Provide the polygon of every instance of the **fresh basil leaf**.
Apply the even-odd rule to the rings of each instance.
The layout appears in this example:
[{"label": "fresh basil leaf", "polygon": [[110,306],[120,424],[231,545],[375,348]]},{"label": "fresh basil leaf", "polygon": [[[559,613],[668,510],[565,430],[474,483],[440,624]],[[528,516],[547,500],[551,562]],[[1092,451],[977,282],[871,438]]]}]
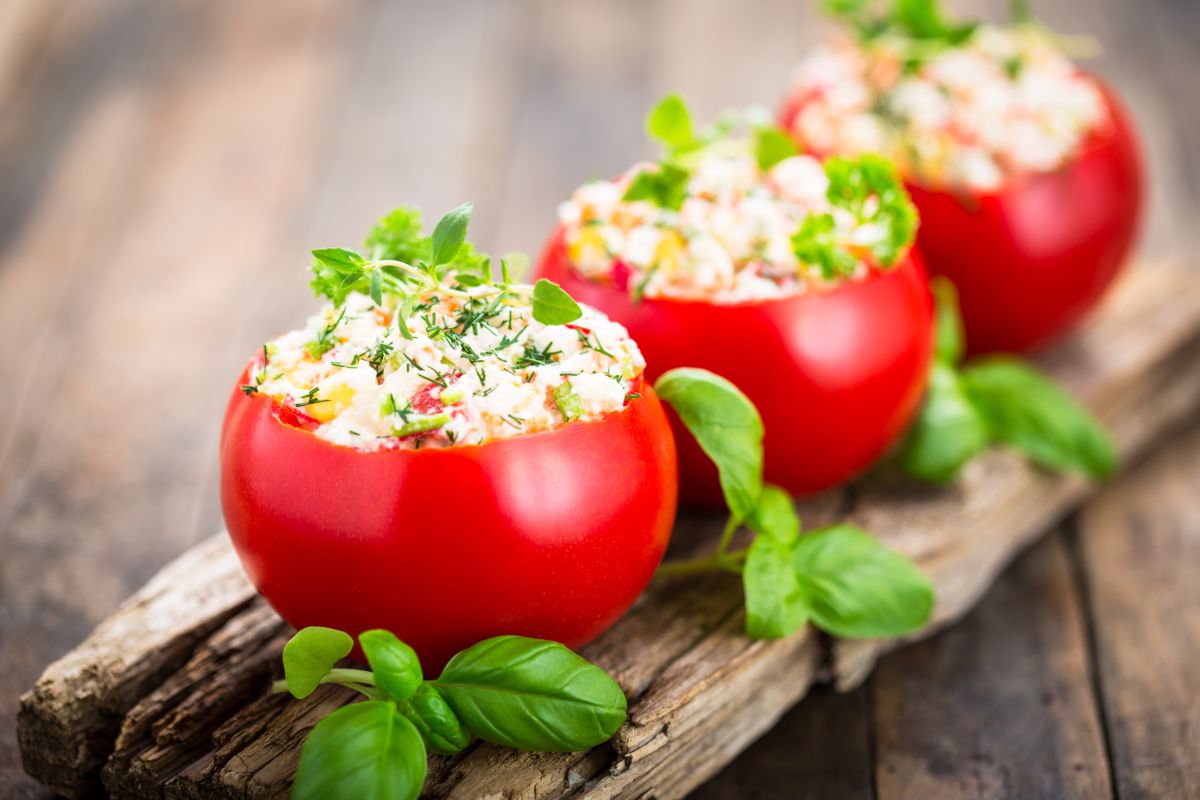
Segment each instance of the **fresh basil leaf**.
[{"label": "fresh basil leaf", "polygon": [[808,609],[793,562],[796,542],[786,543],[771,536],[758,535],[750,545],[743,568],[743,583],[745,599],[747,636],[757,639],[776,639],[790,636],[802,627],[808,618]]},{"label": "fresh basil leaf", "polygon": [[363,632],[358,638],[375,678],[376,685],[391,700],[403,700],[411,697],[422,683],[423,676],[418,656],[411,648],[389,631],[377,629]]},{"label": "fresh basil leaf", "polygon": [[664,145],[670,151],[687,148],[694,143],[694,134],[691,116],[686,104],[678,94],[668,94],[648,114],[645,125],[647,134]]},{"label": "fresh basil leaf", "polygon": [[786,132],[775,126],[765,126],[758,128],[755,132],[755,149],[757,162],[760,169],[764,171],[769,170],[780,162],[798,154],[799,150],[795,142]]},{"label": "fresh basil leaf", "polygon": [[294,697],[301,699],[311,694],[339,660],[347,656],[353,647],[353,639],[343,631],[323,627],[311,626],[299,630],[284,646],[282,656],[287,687]]},{"label": "fresh basil leaf", "polygon": [[608,740],[626,719],[626,699],[619,685],[605,672],[559,643],[516,636],[500,636],[483,641],[455,655],[434,684],[469,732],[488,742],[528,750],[555,752],[584,750]]},{"label": "fresh basil leaf", "polygon": [[760,537],[768,537],[782,544],[789,544],[798,538],[801,526],[792,497],[784,490],[776,486],[768,484],[763,486],[757,502],[752,512],[746,520],[746,524]]},{"label": "fresh basil leaf", "polygon": [[930,382],[923,404],[903,443],[898,463],[904,473],[916,479],[937,484],[949,483],[958,475],[964,465],[988,446],[990,437],[988,425],[965,392],[958,374],[944,363],[936,362],[931,367]]},{"label": "fresh basil leaf", "polygon": [[435,226],[431,239],[431,262],[434,266],[452,263],[465,243],[467,230],[473,209],[473,203],[467,202],[451,210]]},{"label": "fresh basil leaf", "polygon": [[638,173],[631,182],[622,199],[626,201],[648,201],[662,208],[675,211],[680,209],[686,197],[690,173],[687,169],[672,163],[663,163]]},{"label": "fresh basil leaf", "polygon": [[447,755],[459,752],[469,743],[470,737],[454,712],[434,686],[427,682],[420,686],[412,697],[398,704],[398,708],[415,726],[430,750],[440,754]]},{"label": "fresh basil leaf", "polygon": [[708,371],[694,368],[676,368],[658,377],[654,387],[661,399],[671,405],[702,449],[716,465],[725,499],[731,512],[739,520],[748,520],[762,492],[763,426],[757,410],[747,397],[729,381]]},{"label": "fresh basil leaf", "polygon": [[419,797],[426,776],[427,760],[425,748],[417,728],[389,702],[372,700],[342,707],[322,719],[310,732],[301,752],[292,791],[292,800],[414,800]]},{"label": "fresh basil leaf", "polygon": [[988,424],[994,438],[1015,447],[1040,466],[1059,471],[1077,471],[1098,478],[1108,477],[1115,470],[1117,463],[1115,448],[1108,434],[1094,417],[1065,392],[1026,363],[1011,357],[996,357],[967,366],[961,375],[966,393]]},{"label": "fresh basil leaf", "polygon": [[953,283],[943,276],[937,276],[931,280],[930,285],[934,299],[935,317],[935,341],[934,352],[936,360],[949,366],[957,365],[962,359],[964,352],[964,332],[956,288]]},{"label": "fresh basil leaf", "polygon": [[536,321],[548,325],[559,325],[569,323],[579,318],[582,314],[582,310],[577,302],[556,283],[543,278],[538,280],[532,292],[532,314]]},{"label": "fresh basil leaf", "polygon": [[794,563],[800,588],[814,624],[828,633],[845,638],[889,638],[909,633],[922,627],[930,617],[934,601],[933,585],[910,561],[855,526],[840,524],[802,535],[794,550]]},{"label": "fresh basil leaf", "polygon": [[324,248],[311,251],[316,260],[329,266],[345,270],[347,268],[363,268],[367,262],[358,252],[344,248]]},{"label": "fresh basil leaf", "polygon": [[377,267],[371,270],[369,289],[369,295],[376,306],[382,306],[382,284],[383,274],[381,268]]}]

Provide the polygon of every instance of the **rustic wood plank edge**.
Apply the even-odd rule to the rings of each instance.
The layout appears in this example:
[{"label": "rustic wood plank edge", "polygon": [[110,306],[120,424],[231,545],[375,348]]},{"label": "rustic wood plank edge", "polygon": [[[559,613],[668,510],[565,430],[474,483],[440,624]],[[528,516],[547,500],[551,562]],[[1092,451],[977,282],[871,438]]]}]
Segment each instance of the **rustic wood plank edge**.
[{"label": "rustic wood plank edge", "polygon": [[[27,771],[64,795],[92,792],[106,760],[105,784],[113,796],[218,797],[277,797],[286,794],[300,741],[319,715],[350,698],[330,691],[298,704],[265,697],[246,706],[245,682],[213,682],[214,664],[234,663],[264,685],[283,630],[252,594],[224,537],[216,537],[175,561],[65,658],[50,666],[33,691],[23,697],[18,734]],[[811,683],[831,678],[843,689],[858,684],[890,643],[831,641],[807,631],[782,642],[752,642],[741,635],[740,590],[736,581],[715,578],[655,585],[617,627],[583,652],[614,673],[631,698],[630,719],[611,743],[585,754],[527,754],[478,745],[455,757],[434,759],[426,789],[429,796],[584,797],[680,797],[730,760],[806,693]],[[939,587],[939,605],[926,635],[964,614],[1017,551],[1098,489],[1079,480],[1041,475],[1007,452],[982,458],[952,491],[924,492],[886,475],[875,475],[850,494],[852,518],[918,561]],[[1110,424],[1127,462],[1200,404],[1200,276],[1178,268],[1138,269],[1094,323],[1046,359],[1046,365]],[[249,631],[261,631],[257,658],[238,657],[230,647]],[[689,533],[712,536],[712,527],[698,523]]]}]

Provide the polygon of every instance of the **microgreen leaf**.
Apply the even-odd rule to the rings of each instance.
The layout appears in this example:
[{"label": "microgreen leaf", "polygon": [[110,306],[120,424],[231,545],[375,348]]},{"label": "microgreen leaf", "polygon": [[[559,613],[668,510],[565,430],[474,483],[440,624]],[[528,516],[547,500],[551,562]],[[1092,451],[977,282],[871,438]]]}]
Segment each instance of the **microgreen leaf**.
[{"label": "microgreen leaf", "polygon": [[538,280],[532,292],[532,314],[535,320],[545,325],[560,325],[572,322],[582,316],[582,310],[576,301],[556,283],[543,278]]},{"label": "microgreen leaf", "polygon": [[755,152],[758,165],[761,170],[766,171],[770,169],[780,162],[798,154],[799,150],[795,142],[789,135],[779,128],[774,126],[764,126],[755,129]]},{"label": "microgreen leaf", "polygon": [[428,749],[436,753],[449,755],[460,751],[470,742],[470,736],[464,728],[458,718],[442,696],[430,683],[426,682],[421,684],[414,695],[408,699],[397,704],[399,711],[407,717],[415,726],[425,742]]},{"label": "microgreen leaf", "polygon": [[964,390],[959,376],[953,368],[939,361],[932,365],[926,397],[915,422],[906,435],[899,457],[899,468],[910,476],[930,483],[945,484],[956,478],[964,465],[986,448],[990,441],[988,426]]},{"label": "microgreen leaf", "polygon": [[326,297],[336,305],[341,305],[350,291],[361,291],[366,289],[369,279],[366,260],[355,251],[342,248],[325,248],[312,251],[313,259],[311,270],[313,274],[310,285],[316,295]]},{"label": "microgreen leaf", "polygon": [[626,719],[626,698],[619,686],[609,675],[559,643],[516,636],[498,636],[479,643],[457,654],[433,683],[469,732],[486,741],[517,748],[553,752],[584,750],[608,740]]},{"label": "microgreen leaf", "polygon": [[422,672],[418,657],[411,647],[386,630],[370,630],[358,635],[359,642],[375,677],[376,685],[390,700],[404,700],[413,696],[422,681]]},{"label": "microgreen leaf", "polygon": [[450,264],[459,253],[465,243],[467,230],[473,209],[473,204],[469,202],[460,205],[448,212],[436,225],[431,237],[431,264],[436,265]]},{"label": "microgreen leaf", "polygon": [[936,276],[930,283],[935,305],[935,333],[934,352],[936,360],[952,367],[961,361],[964,350],[964,334],[962,318],[959,308],[957,291],[953,283],[943,276]]},{"label": "microgreen leaf", "polygon": [[762,449],[763,427],[758,412],[748,398],[729,381],[705,370],[679,367],[664,374],[655,382],[655,389],[663,401],[670,404],[703,450],[716,465],[727,504],[735,517],[740,520],[747,520],[758,501],[762,486],[763,453]]},{"label": "microgreen leaf", "polygon": [[794,548],[794,562],[799,586],[814,623],[824,631],[844,638],[886,638],[904,635],[920,628],[929,620],[935,600],[931,582],[905,557],[885,547],[876,539],[855,526],[840,524],[802,535]]},{"label": "microgreen leaf", "polygon": [[309,734],[301,752],[292,793],[293,800],[346,800],[361,798],[376,800],[415,800],[419,796],[427,771],[427,756],[421,736],[415,726],[390,702],[371,700],[339,708],[318,722]]},{"label": "microgreen leaf", "polygon": [[694,143],[694,133],[690,112],[682,98],[677,94],[668,94],[647,115],[645,125],[647,134],[664,145],[668,152],[672,152],[687,148]]},{"label": "microgreen leaf", "polygon": [[648,201],[664,209],[679,211],[686,196],[690,173],[681,166],[667,162],[642,170],[632,180],[622,199],[628,201]]},{"label": "microgreen leaf", "polygon": [[353,647],[353,640],[349,635],[341,631],[329,628],[310,626],[299,630],[284,646],[282,656],[287,687],[294,697],[301,699],[311,694],[339,660],[347,656]]},{"label": "microgreen leaf", "polygon": [[1061,389],[1026,363],[1010,357],[997,357],[968,366],[963,372],[962,378],[966,393],[988,424],[994,438],[1015,447],[1040,466],[1061,471],[1078,471],[1097,478],[1107,477],[1116,469],[1117,459],[1114,445],[1105,430],[1087,411]]}]

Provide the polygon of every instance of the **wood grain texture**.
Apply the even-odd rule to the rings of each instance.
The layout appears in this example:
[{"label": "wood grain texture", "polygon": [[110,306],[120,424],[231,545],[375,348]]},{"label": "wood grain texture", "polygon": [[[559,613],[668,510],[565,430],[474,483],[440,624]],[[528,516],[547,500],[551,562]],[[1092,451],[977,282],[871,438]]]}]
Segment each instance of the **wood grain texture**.
[{"label": "wood grain texture", "polygon": [[1200,428],[1197,424],[1179,444],[1154,459],[1111,494],[1103,496],[1081,514],[1076,545],[1092,624],[1097,678],[1104,711],[1117,792],[1120,798],[1200,797],[1200,671],[1196,667],[1200,654],[1200,521]]},{"label": "wood grain texture", "polygon": [[[610,743],[587,754],[529,754],[480,744],[451,758],[434,759],[426,792],[433,797],[475,797],[493,792],[507,797],[681,797],[715,772],[766,730],[829,669],[835,682],[853,685],[866,673],[884,643],[828,641],[807,630],[788,640],[760,643],[744,637],[740,585],[728,575],[655,583],[628,615],[582,653],[613,673],[631,699],[629,719]],[[348,700],[347,692],[331,692],[295,705],[267,697],[234,714],[249,697],[246,685],[264,685],[284,639],[284,627],[232,576],[229,591],[241,603],[236,614],[214,618],[204,647],[160,661],[165,651],[155,637],[142,637],[118,615],[106,625],[133,632],[121,639],[125,658],[101,669],[111,690],[110,715],[126,715],[103,781],[113,797],[276,797],[285,795],[305,732],[323,710]],[[1094,489],[1081,482],[1035,473],[1007,452],[983,456],[960,485],[949,491],[920,490],[883,476],[841,497],[830,495],[801,510],[813,525],[848,511],[891,544],[908,551],[936,584],[940,601],[932,630],[964,613],[989,586],[1002,563]],[[1095,324],[1067,345],[1070,361],[1049,357],[1046,363],[1106,415],[1124,455],[1130,459],[1170,425],[1200,407],[1200,375],[1185,380],[1172,366],[1194,363],[1200,349],[1200,302],[1178,302],[1178,296],[1200,297],[1200,276],[1165,266],[1137,271]],[[1046,669],[1043,693],[1021,694],[1022,681],[1001,682],[1004,671],[986,673],[977,685],[959,674],[958,690],[927,721],[932,736],[966,725],[967,709],[991,688],[1003,701],[996,711],[1026,703],[1039,710],[1047,695],[1066,711],[1048,717],[1042,729],[1063,749],[1053,763],[1090,763],[1099,752],[1096,711],[1077,679],[1087,673],[1079,615],[1071,595],[1048,590],[1048,606],[1067,609],[1042,627],[1028,625],[1023,648],[989,637],[1018,670]],[[46,742],[63,749],[48,731],[64,730],[102,754],[116,731],[64,704],[73,684],[71,665],[94,658],[94,646],[50,668],[51,678],[24,699],[22,740],[37,765]],[[917,770],[900,745],[905,737],[888,737],[892,720],[915,716],[924,707],[913,681],[906,691],[889,691],[875,704],[877,747],[886,758],[876,765],[878,785],[897,774],[897,786],[912,783],[938,790],[937,769]],[[1093,788],[1093,774],[1055,774],[1049,769],[991,776],[990,792]],[[222,536],[172,566],[174,573],[202,573],[189,559],[204,557],[203,573],[237,576],[237,559]],[[715,540],[720,520],[689,514],[675,531],[687,550]],[[94,779],[94,758],[57,787],[74,793]],[[1057,587],[1063,560],[1038,560],[1034,578]],[[1018,739],[996,739],[994,763],[1021,754]],[[1106,353],[1105,367],[1086,372],[1073,369],[1102,346]],[[150,687],[141,677],[156,662],[159,682]],[[1037,613],[1033,599],[1018,616]],[[227,670],[246,679],[226,679]]]}]

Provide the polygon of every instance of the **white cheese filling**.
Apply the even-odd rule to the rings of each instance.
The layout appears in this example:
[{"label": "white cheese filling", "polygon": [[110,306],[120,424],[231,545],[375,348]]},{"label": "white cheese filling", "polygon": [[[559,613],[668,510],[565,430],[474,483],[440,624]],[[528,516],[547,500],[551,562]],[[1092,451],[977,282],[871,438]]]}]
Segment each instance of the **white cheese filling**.
[{"label": "white cheese filling", "polygon": [[864,46],[850,39],[818,50],[797,68],[794,90],[802,106],[792,124],[792,132],[808,149],[825,154],[879,153],[895,161],[903,173],[930,185],[964,186],[982,192],[998,190],[1013,174],[1049,172],[1072,160],[1089,134],[1110,123],[1107,107],[1098,86],[1063,54],[1053,37],[1032,26],[1001,27],[983,25],[962,44],[933,54],[913,69],[905,68],[905,42],[884,36]]},{"label": "white cheese filling", "polygon": [[340,309],[328,304],[303,327],[269,342],[251,369],[245,393],[264,395],[296,412],[300,421],[320,438],[339,445],[368,450],[466,445],[553,429],[575,419],[593,419],[622,409],[629,402],[646,363],[625,329],[592,308],[583,307],[583,315],[570,325],[545,325],[533,319],[528,303],[481,286],[469,299],[444,293],[425,294],[407,324],[412,338],[404,338],[394,321],[394,309],[377,308],[367,296],[352,293]]}]

